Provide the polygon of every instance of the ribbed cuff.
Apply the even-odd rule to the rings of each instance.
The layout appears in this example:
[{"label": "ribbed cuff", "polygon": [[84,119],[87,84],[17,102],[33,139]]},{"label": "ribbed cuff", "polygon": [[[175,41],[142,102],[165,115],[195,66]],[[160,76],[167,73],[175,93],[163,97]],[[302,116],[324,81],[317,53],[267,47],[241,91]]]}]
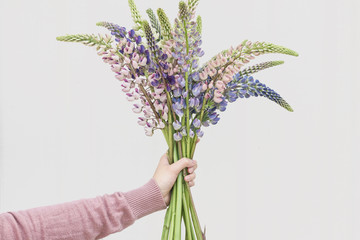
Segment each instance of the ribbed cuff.
[{"label": "ribbed cuff", "polygon": [[124,195],[128,202],[130,207],[132,210],[137,220],[138,219],[152,213],[166,208],[167,207],[160,190],[159,187],[154,179],[152,179],[143,186],[137,189],[124,193]]}]

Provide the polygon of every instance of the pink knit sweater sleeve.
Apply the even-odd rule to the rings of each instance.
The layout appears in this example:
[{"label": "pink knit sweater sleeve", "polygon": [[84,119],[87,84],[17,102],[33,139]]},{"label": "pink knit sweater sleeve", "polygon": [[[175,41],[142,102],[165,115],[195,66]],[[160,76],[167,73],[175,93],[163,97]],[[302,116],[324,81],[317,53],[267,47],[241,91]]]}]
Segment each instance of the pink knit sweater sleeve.
[{"label": "pink knit sweater sleeve", "polygon": [[166,208],[166,206],[158,186],[153,178],[150,181],[140,188],[124,193],[118,192],[111,195],[106,195],[90,199],[86,199],[57,205],[37,208],[23,211],[11,212],[0,214],[0,240],[89,240],[100,239],[110,234],[120,231],[134,223],[134,221],[153,212]]}]

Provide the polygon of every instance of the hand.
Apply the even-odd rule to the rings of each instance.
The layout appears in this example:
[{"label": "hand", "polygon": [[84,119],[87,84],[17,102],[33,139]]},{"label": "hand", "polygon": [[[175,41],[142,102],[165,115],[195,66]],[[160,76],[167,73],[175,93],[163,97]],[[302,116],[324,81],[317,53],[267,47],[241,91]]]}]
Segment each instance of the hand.
[{"label": "hand", "polygon": [[170,192],[176,180],[178,175],[184,168],[188,168],[188,175],[183,178],[189,185],[191,187],[195,185],[194,180],[196,176],[194,171],[197,167],[197,163],[195,160],[191,160],[187,158],[183,158],[176,162],[170,165],[168,161],[167,154],[164,154],[161,158],[158,165],[153,177],[157,183],[159,187],[163,197],[166,204],[169,205],[170,201]]}]

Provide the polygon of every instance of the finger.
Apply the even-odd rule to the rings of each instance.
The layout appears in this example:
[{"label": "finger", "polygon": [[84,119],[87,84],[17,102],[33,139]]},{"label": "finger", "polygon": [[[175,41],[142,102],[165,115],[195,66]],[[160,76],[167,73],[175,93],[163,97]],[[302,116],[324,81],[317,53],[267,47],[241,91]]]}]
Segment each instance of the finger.
[{"label": "finger", "polygon": [[198,166],[197,165],[197,161],[193,160],[193,161],[195,165],[192,167],[188,168],[188,173],[192,173],[196,170]]},{"label": "finger", "polygon": [[192,181],[188,183],[189,187],[193,187],[195,184],[196,183]]},{"label": "finger", "polygon": [[180,159],[180,160],[176,162],[171,165],[171,169],[177,173],[177,174],[182,170],[187,167],[193,167],[195,163],[191,160],[187,158],[184,158]]},{"label": "finger", "polygon": [[194,181],[196,177],[196,173],[191,173],[193,174],[190,174],[184,177],[184,180],[188,182]]},{"label": "finger", "polygon": [[198,138],[197,137],[196,144],[200,142],[200,139]]}]

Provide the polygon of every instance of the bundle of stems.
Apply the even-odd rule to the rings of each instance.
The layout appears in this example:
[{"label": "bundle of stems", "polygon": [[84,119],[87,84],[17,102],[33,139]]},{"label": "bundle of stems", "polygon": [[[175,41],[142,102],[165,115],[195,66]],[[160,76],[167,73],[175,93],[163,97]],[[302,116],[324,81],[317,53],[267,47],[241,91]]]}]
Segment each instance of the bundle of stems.
[{"label": "bundle of stems", "polygon": [[[182,179],[188,174],[185,168],[179,175],[172,190],[170,203],[166,212],[163,229],[161,240],[166,240],[171,239],[177,240],[181,239],[181,231],[182,221],[184,221],[185,229],[185,240],[200,240],[205,239],[205,233],[202,232],[198,216],[195,207],[190,188],[187,182]],[[169,149],[168,154],[169,163],[171,164],[177,161],[183,157],[186,157],[192,159],[193,157],[197,141],[191,141],[188,146],[185,138],[183,138],[181,142],[174,142],[171,132],[171,126],[163,131],[169,130],[170,134],[168,136],[164,135],[167,141]]]}]

